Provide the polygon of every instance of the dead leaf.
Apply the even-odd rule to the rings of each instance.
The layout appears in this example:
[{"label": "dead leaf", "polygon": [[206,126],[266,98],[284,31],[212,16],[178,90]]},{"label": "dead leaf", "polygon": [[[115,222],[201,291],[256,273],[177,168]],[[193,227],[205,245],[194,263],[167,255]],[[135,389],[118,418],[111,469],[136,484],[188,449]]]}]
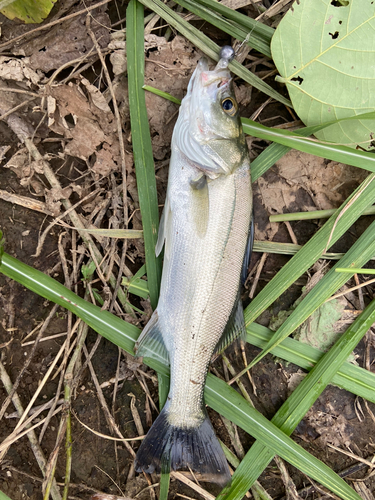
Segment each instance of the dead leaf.
[{"label": "dead leaf", "polygon": [[234,87],[235,95],[237,102],[241,105],[245,107],[251,102],[252,91],[252,87],[246,84],[240,85],[239,86],[235,83],[234,82]]},{"label": "dead leaf", "polygon": [[9,145],[3,145],[5,146],[0,146],[0,163],[4,160],[6,159],[6,154],[11,148],[11,146]]},{"label": "dead leaf", "polygon": [[[52,130],[70,140],[65,149],[67,154],[86,160],[94,153],[99,154],[99,163],[105,159],[107,165],[111,163],[110,172],[116,169],[114,165],[118,163],[119,149],[116,126],[113,114],[103,94],[95,87],[83,78],[81,82],[88,96],[80,88],[77,84],[57,85],[47,89],[50,98],[49,105],[49,125]],[[105,152],[99,153],[100,147],[104,143],[110,146]],[[112,152],[112,159],[109,158],[108,151]],[[99,164],[95,166],[96,170]]]},{"label": "dead leaf", "polygon": [[[79,58],[85,58],[93,46],[93,42],[87,32],[85,24],[86,20],[86,15],[82,15],[62,22],[48,30],[43,32],[38,36],[20,45],[16,52],[30,57],[29,62],[30,68],[34,70],[39,69],[44,72],[48,72],[72,61]],[[106,48],[110,40],[109,32],[111,24],[110,20],[107,14],[103,12],[98,12],[99,8],[91,13],[94,18],[97,22],[91,22],[91,28],[99,44],[102,49]]]},{"label": "dead leaf", "polygon": [[0,56],[0,77],[4,80],[12,80],[20,82],[24,82],[30,87],[32,84],[37,85],[41,79],[41,75],[39,74],[28,66],[29,61],[30,60],[26,58],[22,59],[18,59],[11,57]]},{"label": "dead leaf", "polygon": [[74,128],[70,130],[71,135],[73,139],[65,148],[67,154],[78,157],[84,160],[88,159],[96,150],[99,145],[105,141],[106,137],[105,135],[97,123],[88,119],[79,117]]},{"label": "dead leaf", "polygon": [[62,189],[57,188],[53,188],[45,191],[45,201],[47,209],[56,217],[61,213],[61,200],[69,198],[73,191],[73,189],[69,186]]},{"label": "dead leaf", "polygon": [[[93,85],[85,78],[81,78],[81,82],[89,93],[90,99],[90,103],[98,109],[98,110],[103,111],[107,118],[110,114],[110,121],[113,122],[113,115],[111,110],[105,98],[98,88]],[[101,113],[96,112],[91,105],[90,109],[94,112],[92,113],[101,115]]]},{"label": "dead leaf", "polygon": [[311,409],[307,415],[309,423],[320,436],[316,441],[324,447],[329,443],[338,446],[342,445],[346,446],[350,446],[351,442],[351,433],[346,419],[344,415],[335,415],[332,409],[332,414],[319,411],[315,411],[315,416],[314,413]]},{"label": "dead leaf", "polygon": [[[285,155],[264,175],[254,184],[254,197],[259,197],[267,215],[292,212],[309,211],[323,209],[337,208],[352,192],[366,176],[366,171],[360,171],[354,167],[335,162],[328,163],[325,159],[297,151],[292,150]],[[279,224],[257,219],[255,223],[255,238],[261,240],[272,240],[279,229]]]},{"label": "dead leaf", "polygon": [[96,153],[96,159],[95,163],[91,169],[98,175],[105,177],[111,173],[115,171],[120,170],[118,164],[113,161],[113,155],[110,149],[110,147],[107,143],[103,143],[102,149]]},{"label": "dead leaf", "polygon": [[16,174],[19,179],[25,176],[24,169],[28,167],[29,159],[29,154],[27,148],[22,148],[15,153],[12,157],[4,166],[4,168],[8,168],[12,170]]},{"label": "dead leaf", "polygon": [[127,62],[125,49],[120,49],[122,50],[116,50],[110,54],[110,61],[112,65],[112,70],[115,76],[119,75],[123,73],[126,73],[127,69]]}]

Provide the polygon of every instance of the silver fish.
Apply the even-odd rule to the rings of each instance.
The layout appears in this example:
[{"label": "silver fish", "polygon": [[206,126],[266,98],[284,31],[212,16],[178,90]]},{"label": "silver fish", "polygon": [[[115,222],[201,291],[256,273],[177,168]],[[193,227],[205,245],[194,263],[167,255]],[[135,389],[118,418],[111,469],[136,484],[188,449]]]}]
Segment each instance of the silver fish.
[{"label": "silver fish", "polygon": [[164,262],[159,302],[152,317],[139,338],[136,347],[138,356],[159,356],[169,359],[171,372],[170,389],[166,404],[139,448],[135,461],[136,470],[150,473],[168,467],[174,469],[189,468],[203,474],[209,481],[224,485],[230,478],[229,468],[206,411],[203,394],[209,363],[214,352],[220,352],[245,330],[243,312],[239,291],[242,267],[247,267],[246,251],[248,247],[252,208],[252,198],[249,156],[239,116],[228,65],[235,53],[231,47],[221,49],[221,58],[215,69],[210,71],[206,59],[200,60],[192,76],[174,128],[167,194],[159,231],[156,253],[160,253],[164,244]]}]

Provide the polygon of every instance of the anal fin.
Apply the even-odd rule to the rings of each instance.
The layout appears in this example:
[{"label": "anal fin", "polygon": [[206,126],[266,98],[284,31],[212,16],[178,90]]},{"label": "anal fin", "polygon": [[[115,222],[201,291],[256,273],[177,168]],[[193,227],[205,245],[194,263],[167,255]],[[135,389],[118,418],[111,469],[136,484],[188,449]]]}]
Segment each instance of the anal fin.
[{"label": "anal fin", "polygon": [[241,276],[241,284],[245,284],[247,277],[248,273],[248,269],[250,262],[253,247],[254,239],[254,212],[253,210],[249,229],[249,234],[246,248],[242,267]]},{"label": "anal fin", "polygon": [[151,318],[141,333],[135,345],[136,356],[141,358],[145,356],[164,361],[164,362],[169,363],[169,355],[162,336],[162,333],[159,327],[159,320],[157,310],[155,310]]}]

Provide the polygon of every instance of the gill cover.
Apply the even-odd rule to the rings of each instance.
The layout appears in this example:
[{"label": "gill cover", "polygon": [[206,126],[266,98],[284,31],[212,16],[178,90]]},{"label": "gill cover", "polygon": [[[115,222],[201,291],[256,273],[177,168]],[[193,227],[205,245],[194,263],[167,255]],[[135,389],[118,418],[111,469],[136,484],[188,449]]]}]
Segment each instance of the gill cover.
[{"label": "gill cover", "polygon": [[199,62],[189,83],[186,95],[181,104],[178,120],[175,127],[172,140],[172,147],[176,147],[200,168],[209,178],[214,179],[221,175],[230,174],[236,167],[242,163],[244,153],[246,149],[244,145],[241,124],[238,112],[238,106],[234,94],[231,75],[227,68],[228,58],[221,58],[215,69],[209,71],[207,58],[203,58]]}]

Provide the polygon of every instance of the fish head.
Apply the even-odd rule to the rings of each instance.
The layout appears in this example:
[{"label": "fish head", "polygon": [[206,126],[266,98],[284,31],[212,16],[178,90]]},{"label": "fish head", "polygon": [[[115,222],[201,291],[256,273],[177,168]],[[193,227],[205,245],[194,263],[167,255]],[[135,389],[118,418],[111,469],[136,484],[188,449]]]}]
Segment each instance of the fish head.
[{"label": "fish head", "polygon": [[208,177],[215,178],[221,175],[228,175],[241,165],[248,154],[238,110],[238,104],[235,97],[231,73],[221,59],[214,69],[210,71],[207,59],[203,57],[199,62],[191,78],[186,95],[182,102],[178,120],[175,127],[173,141],[185,155],[202,169]]}]

